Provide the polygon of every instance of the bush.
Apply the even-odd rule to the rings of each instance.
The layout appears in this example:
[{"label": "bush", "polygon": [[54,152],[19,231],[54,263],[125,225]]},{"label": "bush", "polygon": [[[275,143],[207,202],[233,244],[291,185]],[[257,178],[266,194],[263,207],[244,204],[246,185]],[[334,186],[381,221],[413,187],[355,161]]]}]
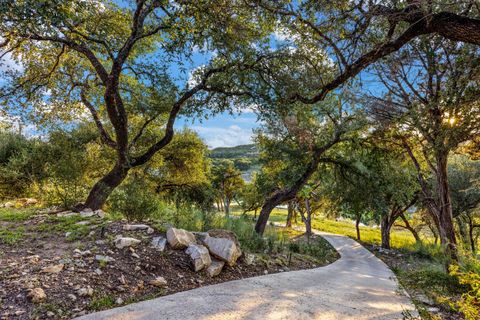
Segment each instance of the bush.
[{"label": "bush", "polygon": [[[478,272],[474,272],[480,267],[480,262],[474,260],[470,261],[470,258],[468,262],[466,269],[465,266],[462,271],[459,266],[453,266],[451,270],[450,275],[457,277],[460,284],[467,286],[468,288],[465,293],[463,293],[460,299],[452,304],[452,306],[462,312],[466,320],[474,320],[480,318],[480,275]],[[472,265],[474,271],[468,269],[472,269]]]},{"label": "bush", "polygon": [[142,181],[134,179],[124,184],[115,190],[111,196],[109,201],[111,209],[122,214],[130,221],[142,221],[154,215],[159,210],[159,201],[151,191],[150,193],[148,186]]}]

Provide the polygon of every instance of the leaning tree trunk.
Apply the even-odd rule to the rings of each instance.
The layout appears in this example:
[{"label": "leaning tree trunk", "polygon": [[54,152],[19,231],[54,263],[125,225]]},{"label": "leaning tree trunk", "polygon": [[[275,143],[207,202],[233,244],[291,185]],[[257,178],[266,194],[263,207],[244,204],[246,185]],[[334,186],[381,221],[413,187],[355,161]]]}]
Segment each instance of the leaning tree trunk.
[{"label": "leaning tree trunk", "polygon": [[126,178],[129,170],[128,168],[117,163],[111,171],[109,172],[94,185],[89,194],[84,205],[87,208],[94,210],[100,209],[105,203],[107,199],[115,188],[120,185],[122,181]]},{"label": "leaning tree trunk", "polygon": [[439,201],[438,210],[438,220],[440,237],[442,244],[445,248],[446,254],[448,258],[458,262],[457,245],[453,221],[452,207],[451,203],[447,172],[447,155],[443,154],[439,154],[436,158],[436,172],[438,197]]},{"label": "leaning tree trunk", "polygon": [[266,199],[262,207],[259,217],[255,226],[255,231],[259,234],[263,234],[271,212],[278,205],[287,201],[294,199],[299,190],[306,184],[308,180],[316,170],[321,160],[322,155],[329,149],[339,142],[342,132],[337,130],[334,134],[331,140],[326,143],[321,147],[315,149],[312,159],[301,176],[293,183],[291,187],[276,191]]},{"label": "leaning tree trunk", "polygon": [[400,216],[400,217],[405,224],[405,228],[411,232],[415,239],[417,244],[423,243],[417,231],[412,227],[408,221],[408,220],[403,213]]},{"label": "leaning tree trunk", "polygon": [[287,196],[284,192],[278,192],[266,199],[262,207],[255,226],[255,230],[259,235],[263,234],[269,218],[270,214],[276,206],[284,202]]}]

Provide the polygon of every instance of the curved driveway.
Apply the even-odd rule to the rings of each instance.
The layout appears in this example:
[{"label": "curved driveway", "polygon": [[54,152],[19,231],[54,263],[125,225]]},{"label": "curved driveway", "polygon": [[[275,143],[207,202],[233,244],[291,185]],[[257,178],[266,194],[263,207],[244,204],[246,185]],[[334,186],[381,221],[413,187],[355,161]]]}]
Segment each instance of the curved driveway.
[{"label": "curved driveway", "polygon": [[95,320],[99,319],[118,320],[130,320],[177,319],[181,320],[274,319],[309,319],[342,320],[353,319],[357,320],[370,319],[386,320],[391,319],[404,319],[405,314],[417,315],[415,308],[407,296],[398,288],[394,274],[386,265],[358,243],[348,237],[317,232],[332,244],[340,254],[341,258],[327,266],[314,269],[281,273],[233,281],[204,287],[83,316],[77,320]]}]

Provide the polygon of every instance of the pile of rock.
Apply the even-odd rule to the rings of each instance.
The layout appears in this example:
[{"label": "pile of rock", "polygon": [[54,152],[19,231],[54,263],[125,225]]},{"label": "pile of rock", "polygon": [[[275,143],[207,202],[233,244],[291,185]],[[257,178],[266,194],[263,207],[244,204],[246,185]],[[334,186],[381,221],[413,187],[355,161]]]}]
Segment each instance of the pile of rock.
[{"label": "pile of rock", "polygon": [[38,204],[39,201],[37,199],[33,198],[20,198],[13,201],[9,201],[0,205],[0,207],[11,208],[21,207],[25,207],[32,206]]},{"label": "pile of rock", "polygon": [[[192,269],[196,272],[205,269],[210,276],[213,277],[220,274],[226,262],[230,266],[234,266],[237,260],[242,254],[238,240],[233,232],[226,230],[216,229],[201,233],[193,233],[183,229],[169,228],[166,233],[168,244],[174,249],[186,249],[185,252],[190,257]],[[157,244],[160,240],[156,239]]]}]

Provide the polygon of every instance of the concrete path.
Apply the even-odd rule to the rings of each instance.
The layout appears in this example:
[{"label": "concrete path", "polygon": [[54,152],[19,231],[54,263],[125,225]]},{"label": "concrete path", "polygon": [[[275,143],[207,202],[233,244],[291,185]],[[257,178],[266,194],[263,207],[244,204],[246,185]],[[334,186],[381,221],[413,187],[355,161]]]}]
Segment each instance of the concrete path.
[{"label": "concrete path", "polygon": [[181,320],[274,319],[309,319],[342,320],[353,319],[357,320],[368,319],[386,320],[391,319],[404,319],[405,310],[412,315],[417,314],[410,300],[398,288],[394,274],[386,265],[358,243],[348,237],[318,232],[335,247],[342,257],[328,266],[314,269],[281,273],[233,281],[200,288],[84,316],[77,319],[88,320],[108,319],[113,320],[130,320],[177,319]]}]

